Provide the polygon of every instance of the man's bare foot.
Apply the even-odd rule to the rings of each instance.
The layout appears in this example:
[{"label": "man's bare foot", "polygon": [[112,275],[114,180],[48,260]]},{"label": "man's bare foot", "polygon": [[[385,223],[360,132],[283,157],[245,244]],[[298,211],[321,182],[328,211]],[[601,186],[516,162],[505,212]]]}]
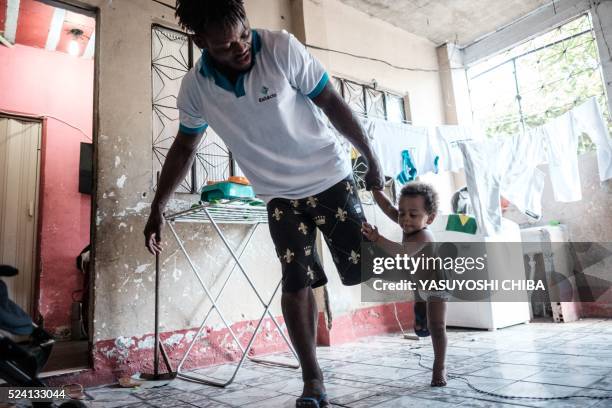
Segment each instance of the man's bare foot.
[{"label": "man's bare foot", "polygon": [[444,366],[438,367],[434,364],[432,375],[431,386],[434,387],[442,387],[447,385],[446,370]]},{"label": "man's bare foot", "polygon": [[314,398],[317,400],[321,400],[319,404],[320,407],[325,407],[329,406],[329,401],[326,395],[326,391],[322,380],[315,379],[311,380],[304,381],[303,391],[301,397],[301,398],[308,397]]}]

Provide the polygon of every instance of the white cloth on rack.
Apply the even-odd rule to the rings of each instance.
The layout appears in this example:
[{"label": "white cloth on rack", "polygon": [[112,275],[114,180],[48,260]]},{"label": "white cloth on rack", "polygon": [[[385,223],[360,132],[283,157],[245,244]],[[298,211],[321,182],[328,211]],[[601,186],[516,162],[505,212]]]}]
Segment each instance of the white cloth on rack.
[{"label": "white cloth on rack", "polygon": [[502,220],[500,197],[502,182],[502,173],[509,159],[496,160],[490,158],[498,158],[500,154],[505,154],[509,152],[509,141],[491,140],[483,141],[458,141],[457,147],[462,155],[468,191],[476,217],[479,229],[489,236],[501,232]]},{"label": "white cloth on rack", "polygon": [[571,113],[572,115],[574,130],[578,137],[582,132],[586,133],[597,147],[597,156],[599,173],[601,183],[612,178],[612,141],[609,136],[609,133],[598,103],[594,96],[582,104],[572,109]]},{"label": "white cloth on rack", "polygon": [[542,214],[542,198],[545,182],[545,174],[535,166],[545,161],[544,151],[542,143],[542,128],[530,129],[526,134],[516,134],[510,139],[505,147],[508,152],[501,152],[494,160],[507,160],[506,169],[503,173],[501,192],[503,196],[511,202],[522,212],[534,218],[540,218]]},{"label": "white cloth on rack", "polygon": [[395,123],[377,119],[368,119],[364,121],[364,126],[372,142],[375,152],[380,160],[384,175],[395,178],[403,169],[402,151],[408,150],[415,166],[417,171],[417,176],[424,174],[431,171],[436,172],[436,164],[438,155],[436,147],[432,142],[429,133],[429,129],[425,127],[419,127],[401,123]]},{"label": "white cloth on rack", "polygon": [[577,151],[579,138],[578,133],[574,131],[571,110],[554,119],[542,126],[543,136],[543,143],[547,146],[546,153],[555,200],[561,202],[570,202],[582,200],[581,184],[579,172]]},{"label": "white cloth on rack", "polygon": [[478,138],[474,137],[474,132],[470,127],[451,125],[445,125],[435,127],[435,135],[440,148],[440,170],[456,172],[464,167],[462,154],[458,146],[458,142],[473,140]]}]

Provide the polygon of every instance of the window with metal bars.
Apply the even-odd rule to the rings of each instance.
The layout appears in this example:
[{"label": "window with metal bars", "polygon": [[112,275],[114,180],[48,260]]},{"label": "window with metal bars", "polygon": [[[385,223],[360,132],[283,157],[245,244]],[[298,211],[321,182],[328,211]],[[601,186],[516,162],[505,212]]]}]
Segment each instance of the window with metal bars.
[{"label": "window with metal bars", "polygon": [[[529,128],[541,125],[562,114],[591,97],[596,97],[610,127],[612,126],[606,100],[605,89],[597,47],[590,15],[584,14],[569,22],[511,49],[468,68],[467,72],[474,119],[482,128],[489,137],[517,134]],[[589,137],[582,135],[580,139],[579,152],[585,152],[595,148]]]},{"label": "window with metal bars", "polygon": [[[369,85],[362,84],[349,80],[332,76],[332,82],[335,88],[340,94],[352,110],[360,117],[381,119],[392,122],[405,123],[410,123],[406,117],[404,101],[403,97],[386,91],[378,90]],[[341,143],[349,150],[351,150],[351,157],[353,172],[353,176],[361,193],[365,188],[365,178],[368,168],[364,161],[355,149],[351,147],[345,139],[339,137]],[[365,195],[361,197],[363,204],[372,204],[371,196]]]},{"label": "window with metal bars", "polygon": [[388,121],[409,123],[406,117],[403,97],[386,91],[378,90],[369,85],[361,84],[354,81],[336,77],[332,77],[332,83],[336,89],[351,108],[357,115],[364,117],[383,119]]},{"label": "window with metal bars", "polygon": [[[176,136],[179,125],[178,110],[175,106],[182,78],[200,57],[200,51],[185,33],[153,24],[152,29],[152,110],[153,114],[152,125],[153,175],[160,171],[168,151]],[[218,181],[227,179],[233,172],[233,162],[231,158],[231,154],[221,139],[216,135],[212,129],[208,127],[197,150],[195,159],[189,173],[177,189],[181,193],[197,193],[207,181]],[[155,177],[153,181],[157,185]]]}]

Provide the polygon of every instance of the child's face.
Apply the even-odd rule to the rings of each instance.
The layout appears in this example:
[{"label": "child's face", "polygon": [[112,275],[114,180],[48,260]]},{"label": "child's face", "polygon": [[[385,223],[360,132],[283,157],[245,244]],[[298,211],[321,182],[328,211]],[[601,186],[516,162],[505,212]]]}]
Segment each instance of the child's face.
[{"label": "child's face", "polygon": [[398,217],[398,223],[404,232],[408,234],[424,229],[425,227],[433,222],[435,218],[435,214],[428,214],[425,209],[425,198],[419,195],[420,196],[402,196],[400,199],[398,209],[399,216]]}]

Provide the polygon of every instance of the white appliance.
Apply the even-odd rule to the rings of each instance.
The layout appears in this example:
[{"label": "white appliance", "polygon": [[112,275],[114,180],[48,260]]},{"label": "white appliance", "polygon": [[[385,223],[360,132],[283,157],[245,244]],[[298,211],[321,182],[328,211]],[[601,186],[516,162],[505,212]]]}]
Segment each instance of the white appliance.
[{"label": "white appliance", "polygon": [[[488,268],[496,268],[496,275],[501,274],[511,276],[525,276],[523,253],[521,246],[513,243],[521,242],[521,232],[518,224],[503,218],[501,233],[493,236],[486,236],[478,233],[472,234],[446,230],[449,215],[439,214],[429,228],[433,233],[437,242],[474,242],[497,243],[493,245],[486,245],[487,259]],[[447,325],[452,326],[493,330],[519,324],[530,322],[530,308],[526,297],[525,302],[487,302],[449,301],[447,309]]]},{"label": "white appliance", "polygon": [[[528,277],[533,278],[536,274],[536,264],[535,257],[539,254],[543,255],[544,264],[543,273],[546,279],[550,279],[553,272],[558,273],[566,277],[568,281],[573,283],[573,297],[577,302],[550,302],[553,314],[553,321],[558,323],[569,322],[578,320],[580,315],[578,303],[579,298],[573,276],[572,264],[569,241],[569,233],[566,225],[549,226],[545,225],[521,230],[524,254],[528,257]],[[550,297],[558,300],[562,298],[558,293],[551,293],[548,287]],[[544,307],[541,303],[532,307]],[[568,297],[566,293],[563,298]]]}]

